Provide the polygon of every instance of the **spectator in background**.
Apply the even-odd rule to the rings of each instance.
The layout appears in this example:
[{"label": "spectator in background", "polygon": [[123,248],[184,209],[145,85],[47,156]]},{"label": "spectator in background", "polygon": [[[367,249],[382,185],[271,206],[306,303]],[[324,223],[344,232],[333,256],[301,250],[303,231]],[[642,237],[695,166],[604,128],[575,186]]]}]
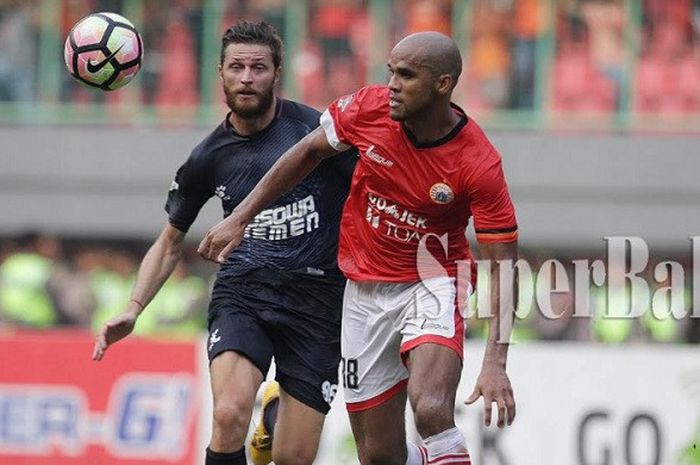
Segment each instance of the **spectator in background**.
[{"label": "spectator in background", "polygon": [[323,74],[326,85],[327,94],[324,99],[324,104],[329,100],[330,96],[351,91],[355,86],[354,58],[350,42],[351,32],[357,10],[355,1],[349,0],[322,0],[316,2],[315,8],[312,19],[312,27],[315,37],[320,42],[323,65]]},{"label": "spectator in background", "polygon": [[285,38],[286,30],[285,26],[286,10],[286,6],[287,0],[255,0],[251,6],[255,16],[269,24],[278,31],[280,37]]},{"label": "spectator in background", "polygon": [[202,63],[203,54],[202,53],[204,23],[203,8],[203,0],[181,0],[183,4],[184,14],[184,20],[187,25],[192,38],[192,49],[194,56],[196,65],[195,74],[197,84],[200,80],[200,71]]},{"label": "spectator in background", "polygon": [[327,102],[326,81],[324,74],[324,68],[323,57],[320,48],[316,42],[312,40],[305,40],[300,51],[293,57],[291,69],[300,88],[301,100],[310,106],[315,107],[321,107]]},{"label": "spectator in background", "polygon": [[97,307],[93,317],[91,327],[96,331],[100,330],[107,320],[127,305],[136,276],[137,264],[136,259],[125,251],[100,251],[96,260],[97,267],[92,270],[90,274],[91,286],[97,301]]},{"label": "spectator in background", "polygon": [[673,2],[660,2],[656,0],[646,0],[644,4],[643,49],[641,59],[638,64],[635,77],[636,81],[636,108],[639,112],[657,115],[680,115],[691,112],[700,112],[700,65],[697,30],[697,26],[692,19],[700,17],[697,12],[698,2],[691,4],[689,0],[680,0]]},{"label": "spectator in background", "polygon": [[478,106],[488,109],[505,107],[508,101],[510,57],[509,49],[508,12],[506,8],[498,2],[491,0],[477,0],[474,5],[472,24],[472,47],[468,80],[473,80],[477,88]]},{"label": "spectator in background", "polygon": [[512,15],[511,38],[511,47],[510,100],[509,107],[517,109],[532,109],[534,104],[534,92],[536,61],[536,47],[538,39],[543,33],[546,24],[544,16],[545,12],[541,0],[514,0]]},{"label": "spectator in background", "polygon": [[36,26],[36,2],[24,0],[0,0],[0,101],[23,102],[32,102],[35,98],[35,83],[38,49],[38,32]]},{"label": "spectator in background", "polygon": [[154,92],[153,99],[162,117],[173,116],[193,115],[199,102],[199,67],[201,63],[201,42],[203,22],[201,5],[195,0],[178,0],[161,4],[163,8],[150,10],[149,16],[155,18],[158,31],[149,33],[156,48],[156,65],[150,68],[151,78],[149,85],[153,87]]},{"label": "spectator in background", "polygon": [[451,35],[451,30],[450,1],[442,0],[410,0],[405,4],[407,19],[406,30],[406,34],[427,31],[435,31],[440,32],[446,35]]},{"label": "spectator in background", "polygon": [[324,60],[327,64],[336,56],[350,55],[351,51],[349,38],[352,24],[352,20],[355,13],[354,1],[346,0],[324,0],[316,2],[316,6],[313,15],[313,28],[316,38],[320,41],[323,52]]},{"label": "spectator in background", "polygon": [[583,44],[586,40],[586,30],[585,23],[582,17],[580,5],[580,0],[563,0],[557,5],[556,14],[556,30],[557,50],[564,49],[573,44]]},{"label": "spectator in background", "polygon": [[167,335],[171,337],[193,338],[202,333],[206,328],[206,314],[208,294],[208,284],[203,278],[188,274],[188,269],[184,261],[180,260],[169,278],[163,285],[149,305],[149,311],[144,313],[139,320],[139,325],[134,329],[134,334],[147,335]]},{"label": "spectator in background", "polygon": [[[666,22],[670,22],[678,28],[682,28],[687,25],[691,14],[691,0],[643,0],[643,9],[645,26],[653,29],[655,25]],[[697,0],[692,0],[693,3],[697,4]]]},{"label": "spectator in background", "polygon": [[[63,47],[63,41],[68,35],[72,27],[81,19],[92,11],[94,11],[95,6],[93,0],[67,0],[60,3],[60,14],[59,33],[62,40],[57,46]],[[79,84],[65,71],[60,74],[60,84],[59,97],[62,102],[74,101],[85,101],[90,100],[91,96],[87,89]],[[93,93],[94,97],[98,97],[101,93]]]},{"label": "spectator in background", "polygon": [[613,83],[615,88],[615,94],[614,98],[616,111],[620,109],[621,91],[625,77],[624,67],[625,59],[623,47],[623,31],[625,19],[624,7],[620,0],[585,0],[581,6],[581,11],[588,30],[590,59],[594,67]]},{"label": "spectator in background", "polygon": [[150,0],[143,3],[143,27],[141,33],[148,52],[148,59],[144,60],[140,78],[143,91],[144,103],[160,105],[164,113],[168,114],[182,107],[193,107],[199,103],[199,68],[201,64],[201,45],[203,33],[203,21],[201,0]]},{"label": "spectator in background", "polygon": [[56,323],[57,319],[56,310],[47,292],[47,284],[55,263],[61,254],[61,244],[52,236],[29,233],[18,240],[18,250],[6,258],[0,266],[0,321],[11,324],[27,327],[48,327]]},{"label": "spectator in background", "polygon": [[148,44],[147,59],[143,60],[139,78],[143,94],[143,102],[149,105],[153,104],[158,87],[159,75],[164,62],[164,50],[166,43],[162,38],[165,37],[165,33],[167,16],[167,10],[161,2],[153,1],[149,1],[143,3],[143,22],[149,26],[141,28],[142,39],[144,44]]},{"label": "spectator in background", "polygon": [[181,5],[175,5],[169,13],[169,19],[162,42],[165,46],[161,52],[162,64],[160,70],[155,98],[155,104],[160,107],[162,115],[171,115],[175,112],[184,111],[194,111],[199,100],[197,76],[197,61],[195,57],[192,32],[188,27],[185,21],[186,17],[186,9]]},{"label": "spectator in background", "polygon": [[56,324],[83,327],[89,329],[97,304],[96,299],[91,287],[90,272],[96,265],[95,254],[87,250],[79,250],[69,254],[67,258],[56,263],[47,283],[47,291],[55,306],[57,319]]}]

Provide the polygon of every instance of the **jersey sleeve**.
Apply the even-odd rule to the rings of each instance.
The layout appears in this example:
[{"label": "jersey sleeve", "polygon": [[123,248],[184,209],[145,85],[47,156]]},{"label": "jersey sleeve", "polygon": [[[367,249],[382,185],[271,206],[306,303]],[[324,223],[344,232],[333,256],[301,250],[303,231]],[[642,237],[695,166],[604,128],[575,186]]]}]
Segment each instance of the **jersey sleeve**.
[{"label": "jersey sleeve", "polygon": [[338,151],[343,151],[348,149],[355,144],[358,122],[361,117],[361,109],[364,101],[371,92],[371,88],[365,87],[352,94],[346,95],[335,100],[328,107],[322,114],[320,120],[320,124],[324,130],[329,143],[332,147]]},{"label": "jersey sleeve", "polygon": [[195,220],[202,207],[213,194],[207,174],[208,170],[197,155],[197,149],[195,149],[187,160],[178,170],[174,179],[171,184],[165,208],[169,216],[170,224],[181,231],[186,232]]},{"label": "jersey sleeve", "polygon": [[518,230],[515,212],[503,171],[500,157],[494,149],[483,159],[482,168],[470,184],[470,193],[471,211],[473,215],[476,238],[479,243],[505,243],[517,241],[518,235]]}]

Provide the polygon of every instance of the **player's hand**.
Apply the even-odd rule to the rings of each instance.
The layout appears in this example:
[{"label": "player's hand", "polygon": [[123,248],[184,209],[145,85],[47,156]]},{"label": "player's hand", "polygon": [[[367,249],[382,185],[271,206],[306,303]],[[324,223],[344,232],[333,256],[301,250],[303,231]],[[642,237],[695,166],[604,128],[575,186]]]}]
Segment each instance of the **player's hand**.
[{"label": "player's hand", "polygon": [[222,264],[228,256],[240,243],[243,239],[245,231],[245,225],[239,221],[234,212],[230,216],[220,222],[209,230],[201,242],[197,250],[198,254],[204,258]]},{"label": "player's hand", "polygon": [[492,410],[492,404],[495,402],[498,408],[498,417],[497,426],[502,429],[506,424],[510,426],[514,420],[516,412],[516,407],[511,383],[503,367],[491,365],[484,365],[482,369],[472,393],[464,403],[469,405],[473,403],[483,396],[484,400],[484,423],[487,427],[491,424]]},{"label": "player's hand", "polygon": [[134,329],[137,316],[131,312],[125,312],[107,321],[97,336],[93,352],[92,359],[97,361],[102,360],[105,352],[109,346],[130,334]]}]

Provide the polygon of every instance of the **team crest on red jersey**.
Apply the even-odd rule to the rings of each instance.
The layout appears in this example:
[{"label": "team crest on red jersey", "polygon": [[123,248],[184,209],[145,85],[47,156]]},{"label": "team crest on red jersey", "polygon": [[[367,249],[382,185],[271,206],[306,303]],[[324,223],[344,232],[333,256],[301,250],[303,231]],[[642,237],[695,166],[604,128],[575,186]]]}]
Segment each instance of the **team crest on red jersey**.
[{"label": "team crest on red jersey", "polygon": [[430,198],[436,203],[441,204],[448,204],[454,200],[455,195],[451,187],[447,184],[443,182],[438,182],[431,187],[429,191]]}]

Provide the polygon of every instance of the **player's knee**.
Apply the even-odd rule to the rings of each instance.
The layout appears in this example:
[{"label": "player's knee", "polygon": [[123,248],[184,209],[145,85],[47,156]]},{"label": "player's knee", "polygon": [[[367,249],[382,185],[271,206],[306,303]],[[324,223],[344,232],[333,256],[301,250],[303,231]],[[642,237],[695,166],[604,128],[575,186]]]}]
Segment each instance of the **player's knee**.
[{"label": "player's knee", "polygon": [[362,446],[358,447],[358,454],[361,465],[405,465],[406,461],[406,455],[405,451],[395,450],[390,447],[385,443],[378,441],[367,440]]},{"label": "player's knee", "polygon": [[406,461],[405,456],[402,458],[390,455],[387,451],[376,451],[360,456],[360,465],[405,465]]},{"label": "player's knee", "polygon": [[416,429],[422,438],[431,436],[454,426],[453,402],[448,399],[444,399],[440,396],[424,395],[418,401],[415,406],[414,416]]},{"label": "player's knee", "polygon": [[250,414],[248,413],[249,407],[239,402],[233,401],[224,401],[216,403],[213,409],[213,418],[214,428],[219,432],[225,434],[231,438],[243,440],[247,432]]},{"label": "player's knee", "polygon": [[273,463],[276,465],[311,465],[315,459],[317,451],[315,447],[305,444],[297,444],[292,447],[288,446],[279,447],[275,443],[272,453]]}]

